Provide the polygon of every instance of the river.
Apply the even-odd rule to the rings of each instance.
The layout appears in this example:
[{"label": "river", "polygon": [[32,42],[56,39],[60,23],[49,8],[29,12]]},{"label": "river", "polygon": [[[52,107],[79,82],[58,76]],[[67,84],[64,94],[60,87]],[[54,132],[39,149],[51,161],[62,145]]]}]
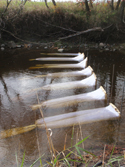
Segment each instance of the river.
[{"label": "river", "polygon": [[[44,101],[50,99],[71,95],[75,95],[86,91],[81,89],[60,90],[56,91],[47,91],[43,90],[38,92],[37,94],[33,92],[31,93],[26,93],[28,90],[40,87],[47,84],[54,83],[59,83],[76,80],[81,80],[83,77],[69,77],[50,79],[52,78],[42,78],[34,77],[36,78],[27,79],[28,77],[62,71],[63,70],[51,69],[45,69],[29,70],[29,67],[35,65],[37,61],[28,61],[34,58],[41,57],[40,53],[46,51],[39,49],[18,49],[14,50],[9,50],[0,52],[0,131],[13,128],[26,126],[34,124],[36,119],[41,118],[40,110],[32,111],[31,108],[31,104],[37,104],[38,102],[37,95],[40,101]],[[91,151],[95,150],[98,151],[102,148],[104,144],[114,144],[118,145],[122,147],[124,145],[125,135],[124,131],[125,127],[125,99],[123,95],[123,89],[125,77],[125,55],[122,53],[117,51],[113,52],[106,51],[102,52],[95,50],[90,50],[89,52],[85,51],[86,56],[88,53],[88,63],[93,69],[97,77],[97,84],[96,88],[100,88],[98,87],[102,85],[107,92],[107,106],[111,101],[121,112],[121,116],[120,120],[108,121],[104,121],[92,123],[74,127],[74,143],[85,137],[90,136],[85,142],[84,145],[85,149]],[[32,131],[14,136],[4,139],[0,139],[0,166],[11,167],[17,167],[16,156],[19,164],[21,161],[25,151],[25,164],[24,166],[28,167],[41,155],[45,154],[42,159],[43,163],[50,160],[50,156],[49,147],[45,131],[37,128]],[[66,147],[68,147],[71,145],[72,127],[63,128],[52,129],[52,139],[55,150],[61,151],[66,143]],[[90,102],[83,106],[82,104],[73,106],[63,109],[47,109],[43,110],[44,117],[70,112],[82,109],[88,109],[100,107],[104,107],[104,103]],[[67,52],[73,52],[77,53],[79,51],[76,49]],[[38,167],[39,162],[34,166]],[[89,91],[94,90],[90,88]]]}]

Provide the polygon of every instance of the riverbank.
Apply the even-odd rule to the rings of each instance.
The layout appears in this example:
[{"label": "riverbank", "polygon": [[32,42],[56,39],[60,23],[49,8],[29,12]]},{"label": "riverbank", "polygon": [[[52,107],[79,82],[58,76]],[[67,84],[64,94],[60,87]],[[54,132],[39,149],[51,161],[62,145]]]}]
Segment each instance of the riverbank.
[{"label": "riverbank", "polygon": [[49,42],[42,44],[44,43],[31,43],[33,42],[25,43],[16,43],[13,41],[8,41],[6,42],[1,44],[0,47],[1,51],[3,51],[11,49],[11,50],[16,49],[41,49],[46,51],[53,52],[68,52],[72,49],[78,50],[80,51],[99,50],[101,52],[106,52],[108,51],[113,52],[118,51],[124,53],[125,53],[125,43],[107,43],[100,42],[100,43],[89,42],[83,43],[77,42],[79,43],[71,42],[59,42],[57,43]]},{"label": "riverbank", "polygon": [[[11,2],[5,13],[6,5],[6,1],[0,1],[0,8],[1,14],[4,13],[1,19],[1,25],[0,27],[1,31],[1,35],[0,44],[4,44],[7,42],[13,41],[17,44],[25,45],[26,43],[29,46],[30,43],[36,45],[41,45],[45,47],[55,47],[66,43],[68,45],[71,43],[75,45],[80,45],[93,42],[98,44],[103,43],[110,44],[121,43],[125,43],[125,35],[124,31],[125,27],[125,24],[120,22],[119,10],[111,10],[110,5],[106,3],[93,3],[93,7],[90,7],[90,12],[88,13],[85,8],[85,4],[80,2],[76,3],[72,2],[58,2],[55,7],[52,3],[48,3],[49,9],[45,6],[44,2],[28,2],[21,7],[20,3],[16,1]],[[114,8],[116,5],[114,3]]]}]

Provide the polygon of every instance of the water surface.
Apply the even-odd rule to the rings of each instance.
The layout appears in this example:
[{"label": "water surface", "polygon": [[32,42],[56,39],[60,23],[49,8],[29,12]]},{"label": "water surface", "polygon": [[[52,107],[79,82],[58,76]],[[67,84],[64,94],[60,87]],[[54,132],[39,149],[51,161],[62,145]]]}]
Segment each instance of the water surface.
[{"label": "water surface", "polygon": [[[59,83],[82,79],[82,77],[69,77],[50,79],[52,78],[45,78],[23,79],[21,78],[26,78],[37,75],[41,75],[54,72],[67,71],[59,69],[47,69],[29,70],[28,68],[35,65],[37,63],[35,61],[31,62],[30,59],[41,57],[40,53],[45,51],[39,50],[34,50],[21,49],[17,50],[11,50],[0,52],[0,131],[16,127],[20,127],[34,124],[36,119],[41,118],[40,110],[32,111],[30,105],[38,103],[37,96],[38,96],[40,101],[43,101],[55,98],[73,95],[94,90],[96,88],[67,90],[47,91],[43,90],[36,93],[32,93],[26,94],[27,90],[33,89],[39,87],[52,83]],[[121,111],[121,102],[122,104],[122,111],[120,120],[98,122],[85,125],[75,127],[74,144],[77,140],[77,136],[81,140],[80,132],[79,134],[80,128],[82,132],[82,137],[87,137],[85,136],[91,135],[85,143],[85,149],[93,151],[95,148],[95,146],[99,146],[105,144],[112,144],[116,143],[122,147],[124,144],[125,135],[124,131],[125,127],[125,107],[124,103],[125,99],[123,96],[123,104],[122,102],[124,79],[125,81],[125,55],[119,52],[110,52],[88,51],[88,63],[93,69],[97,77],[97,89],[99,86],[103,86],[107,92],[108,98],[107,106],[110,101]],[[8,138],[0,140],[0,162],[1,166],[9,167],[13,167],[17,166],[16,159],[16,153],[18,158],[19,162],[21,161],[24,151],[26,151],[25,162],[25,166],[27,167],[41,155],[45,153],[43,160],[49,160],[49,148],[45,131],[40,129],[36,129],[29,132]],[[64,108],[60,109],[44,109],[43,111],[44,117],[49,116],[66,113],[67,112],[73,112],[79,110],[101,107],[105,106],[105,102],[95,102],[87,103],[87,101],[84,105],[81,103],[77,105]],[[72,127],[62,128],[52,130],[53,133],[52,138],[54,146],[56,150],[61,151],[64,145],[65,137],[67,134],[67,140],[66,145],[67,147],[71,145]],[[69,52],[79,52],[78,50]],[[66,70],[69,71],[70,69]]]}]

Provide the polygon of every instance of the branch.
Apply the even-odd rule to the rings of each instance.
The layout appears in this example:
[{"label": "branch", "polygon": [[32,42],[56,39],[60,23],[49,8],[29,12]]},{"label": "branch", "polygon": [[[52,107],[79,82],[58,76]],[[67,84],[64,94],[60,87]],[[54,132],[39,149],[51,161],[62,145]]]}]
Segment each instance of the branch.
[{"label": "branch", "polygon": [[52,0],[53,5],[56,6],[56,4],[55,0]]},{"label": "branch", "polygon": [[1,31],[3,31],[9,34],[15,38],[16,39],[20,41],[26,42],[29,43],[42,45],[46,45],[49,44],[47,45],[52,44],[59,41],[60,40],[57,40],[54,42],[45,43],[33,42],[25,40],[22,39],[16,36],[12,33],[4,29],[1,29]]},{"label": "branch", "polygon": [[10,34],[12,36],[17,39],[21,41],[25,41],[17,37],[12,33],[4,29],[2,29],[0,30]]},{"label": "branch", "polygon": [[69,29],[59,26],[54,25],[44,21],[37,18],[38,21],[39,19],[39,21],[49,25],[52,26],[62,29],[67,30],[65,31],[77,32],[77,31],[70,29]]},{"label": "branch", "polygon": [[8,1],[10,0],[7,0],[7,4],[5,9],[3,13],[1,15],[1,19],[6,12],[9,6],[12,1],[13,0]]},{"label": "branch", "polygon": [[47,3],[47,0],[45,0],[45,4],[48,9],[49,7]]},{"label": "branch", "polygon": [[13,17],[8,20],[11,20],[13,22],[14,19],[19,15],[20,15],[21,11],[22,11],[24,6],[28,0],[25,0],[23,4],[23,1],[21,1],[21,3],[19,5],[19,9],[16,15]]},{"label": "branch", "polygon": [[23,1],[21,2],[20,7],[20,11],[19,9],[18,14],[22,11],[24,6],[28,0],[24,0],[24,4]]},{"label": "branch", "polygon": [[103,29],[104,30],[109,28],[114,25],[112,24],[108,26]]},{"label": "branch", "polygon": [[101,31],[105,31],[100,27],[97,27],[83,31],[75,33],[75,34],[60,38],[57,40],[53,42],[45,43],[40,43],[28,41],[21,39],[18,37],[17,37],[12,33],[4,29],[2,29],[0,30],[8,33],[15,38],[21,41],[35,44],[46,45],[52,44],[58,41],[69,38],[83,34],[90,33],[88,32]]},{"label": "branch", "polygon": [[71,35],[64,37],[58,39],[60,40],[70,38],[76,36],[87,33],[95,31],[105,31],[100,27],[97,27],[83,31],[78,32],[72,35]]}]

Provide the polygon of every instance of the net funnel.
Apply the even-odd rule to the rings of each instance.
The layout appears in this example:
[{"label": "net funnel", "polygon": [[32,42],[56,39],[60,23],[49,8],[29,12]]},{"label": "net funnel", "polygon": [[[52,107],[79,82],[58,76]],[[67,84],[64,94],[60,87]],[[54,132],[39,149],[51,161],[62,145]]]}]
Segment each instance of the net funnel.
[{"label": "net funnel", "polygon": [[50,73],[46,75],[42,75],[44,76],[53,78],[64,77],[73,77],[77,76],[75,77],[79,76],[77,77],[82,76],[89,76],[93,73],[93,69],[89,66],[88,67],[82,70],[77,71],[65,72]]},{"label": "net funnel", "polygon": [[52,55],[57,56],[76,56],[80,53],[40,53],[41,55],[54,56]]},{"label": "net funnel", "polygon": [[117,119],[120,117],[120,113],[118,109],[111,103],[110,102],[109,106],[101,108],[99,108],[88,110],[77,111],[72,113],[62,114],[54,116],[49,117],[45,117],[43,121],[43,118],[39,119],[35,122],[35,124],[23,127],[19,127],[11,129],[10,129],[3,131],[0,132],[0,139],[2,139],[6,138],[20,134],[25,133],[32,130],[36,128],[36,127],[45,129],[45,127],[50,128],[59,128],[71,126],[79,124],[86,124],[95,122],[100,121],[108,120]]},{"label": "net funnel", "polygon": [[40,65],[42,64],[38,64],[34,67],[30,67],[29,69],[33,69],[48,68],[57,68],[60,69],[58,68],[64,69],[62,68],[67,69],[71,68],[70,69],[74,68],[72,69],[79,68],[83,69],[87,67],[87,63],[88,59],[86,57],[84,60],[79,63],[73,64],[46,64]]},{"label": "net funnel", "polygon": [[39,88],[33,89],[32,89],[29,91],[26,92],[30,92],[42,90],[54,90],[67,89],[71,89],[84,88],[91,87],[96,85],[97,79],[95,73],[92,74],[92,75],[82,80],[78,81],[67,82],[63,83],[49,84]]},{"label": "net funnel", "polygon": [[74,61],[79,62],[83,60],[84,60],[85,56],[84,53],[78,53],[78,55],[77,56],[72,58],[70,57],[71,58],[67,57],[60,57],[62,58],[58,57],[45,57],[33,59],[30,59],[30,61],[36,60],[37,61],[60,61],[58,62],[64,61],[69,62],[73,61],[76,62]]},{"label": "net funnel", "polygon": [[19,127],[6,130],[0,132],[0,139],[2,139],[17,135],[28,132],[36,128],[36,124],[32,124],[34,125],[31,125],[23,127]]},{"label": "net funnel", "polygon": [[77,104],[81,102],[89,101],[102,100],[106,100],[107,98],[106,92],[103,88],[102,85],[100,88],[94,91],[88,93],[78,94],[80,95],[68,96],[60,98],[58,98],[50,100],[45,101],[40,104],[33,105],[31,106],[33,111],[34,110],[35,110],[41,107],[45,107],[46,108],[50,107],[51,108],[66,107],[68,105],[72,105]]},{"label": "net funnel", "polygon": [[[97,108],[89,110],[77,111],[77,112],[62,114],[54,116],[49,117],[45,117],[44,120],[46,122],[46,126],[49,128],[59,128],[71,126],[79,124],[86,124],[95,122],[100,121],[116,119],[120,117],[120,113],[118,109],[111,103],[106,107],[98,108]],[[45,126],[42,118],[36,121],[36,126],[43,128],[45,128]]]},{"label": "net funnel", "polygon": [[93,71],[94,70],[90,67],[92,66],[88,66],[88,67],[82,70],[75,71],[63,72],[51,73],[43,75],[37,75],[32,77],[24,78],[20,78],[23,79],[27,79],[40,78],[45,77],[52,78],[67,77],[75,77],[88,76],[92,75]]}]

